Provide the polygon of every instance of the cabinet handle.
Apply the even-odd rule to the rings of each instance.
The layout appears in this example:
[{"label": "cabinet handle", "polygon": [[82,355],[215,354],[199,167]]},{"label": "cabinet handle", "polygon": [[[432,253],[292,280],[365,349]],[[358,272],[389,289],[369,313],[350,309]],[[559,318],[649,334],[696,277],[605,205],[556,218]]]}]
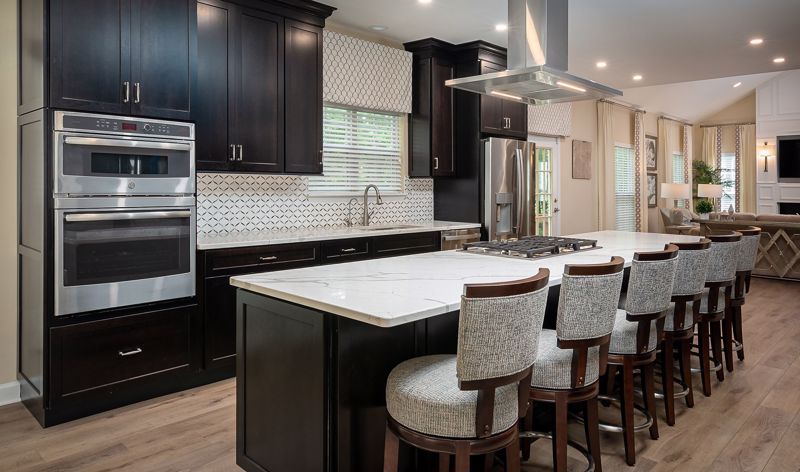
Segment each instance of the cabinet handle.
[{"label": "cabinet handle", "polygon": [[121,357],[125,357],[135,355],[142,353],[142,349],[140,348],[136,348],[131,350],[125,351],[118,351],[118,355]]},{"label": "cabinet handle", "polygon": [[236,159],[236,148],[234,144],[230,144],[229,146],[230,150],[230,154],[229,159],[231,161],[235,161]]},{"label": "cabinet handle", "polygon": [[276,256],[263,256],[259,257],[259,260],[265,262],[274,261],[278,259],[278,257]]},{"label": "cabinet handle", "polygon": [[130,82],[128,81],[124,81],[123,84],[123,103],[129,103],[130,99]]},{"label": "cabinet handle", "polygon": [[345,249],[341,249],[341,252],[344,253],[349,253],[356,252],[356,248],[347,248]]},{"label": "cabinet handle", "polygon": [[139,82],[135,82],[137,83],[134,83],[134,103],[139,105],[140,101],[141,91],[141,87]]},{"label": "cabinet handle", "polygon": [[434,170],[438,170],[439,168],[439,159],[438,157],[434,157]]},{"label": "cabinet handle", "polygon": [[238,161],[242,161],[243,159],[243,145],[239,144],[237,145],[238,151]]}]

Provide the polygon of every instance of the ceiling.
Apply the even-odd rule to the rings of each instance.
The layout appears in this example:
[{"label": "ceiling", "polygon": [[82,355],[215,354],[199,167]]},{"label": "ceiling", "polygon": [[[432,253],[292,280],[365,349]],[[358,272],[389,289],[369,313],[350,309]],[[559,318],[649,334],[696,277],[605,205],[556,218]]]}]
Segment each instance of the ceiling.
[{"label": "ceiling", "polygon": [[[569,72],[621,89],[744,75],[800,68],[800,0],[571,0],[569,8]],[[479,39],[506,46],[506,33],[495,31],[495,23],[507,23],[507,4],[505,0],[433,0],[424,6],[416,0],[321,0],[338,8],[330,20],[346,27],[367,30],[374,24],[389,28],[379,34],[399,43],[433,36],[446,41],[458,43]],[[749,39],[762,36],[764,43],[757,47],[749,45]],[[594,64],[601,59],[609,64],[605,70],[598,70]],[[772,59],[779,56],[787,58],[784,64],[773,64]],[[645,77],[637,83],[632,80],[634,73]]]}]

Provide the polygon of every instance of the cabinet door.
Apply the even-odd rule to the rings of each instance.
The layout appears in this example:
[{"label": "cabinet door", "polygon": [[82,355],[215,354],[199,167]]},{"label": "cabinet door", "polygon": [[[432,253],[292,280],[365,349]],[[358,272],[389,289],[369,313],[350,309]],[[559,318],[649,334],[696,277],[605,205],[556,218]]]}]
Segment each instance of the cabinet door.
[{"label": "cabinet door", "polygon": [[196,57],[196,31],[197,25],[195,3],[188,0],[131,0],[131,51],[132,113],[136,115],[172,119],[190,120],[190,93],[192,74]]},{"label": "cabinet door", "polygon": [[507,120],[507,126],[505,130],[507,134],[525,139],[528,133],[527,126],[527,105],[523,103],[517,103],[507,100],[502,100],[503,110],[503,115]]},{"label": "cabinet door", "polygon": [[285,97],[285,172],[290,173],[321,174],[322,168],[322,29],[314,26],[290,20],[285,20]]},{"label": "cabinet door", "polygon": [[51,0],[50,22],[50,106],[58,108],[105,113],[126,114],[130,109],[131,88],[130,79],[130,0]]},{"label": "cabinet door", "polygon": [[229,276],[207,278],[205,281],[203,304],[204,308],[205,330],[205,369],[226,366],[233,366],[236,352],[236,288],[229,284]]},{"label": "cabinet door", "polygon": [[455,168],[453,156],[453,89],[445,85],[445,81],[454,78],[454,68],[452,64],[434,58],[432,66],[432,134],[431,138],[432,150],[432,166],[434,176],[450,176],[455,174]]},{"label": "cabinet door", "polygon": [[243,10],[238,18],[239,48],[240,57],[237,77],[236,130],[233,141],[237,148],[236,170],[255,172],[283,172],[282,96],[283,84],[283,18],[252,10]]},{"label": "cabinet door", "polygon": [[198,30],[197,34],[198,50],[197,71],[192,90],[192,116],[196,123],[196,170],[229,170],[233,156],[229,134],[234,125],[234,101],[228,92],[233,89],[235,65],[235,7],[229,4],[212,0],[204,0],[197,3]]},{"label": "cabinet door", "polygon": [[412,82],[412,113],[410,119],[409,136],[410,140],[409,177],[431,177],[432,163],[431,150],[431,69],[433,60],[429,58],[421,59],[415,58],[413,63]]},{"label": "cabinet door", "polygon": [[[495,134],[503,132],[504,123],[503,106],[503,100],[499,98],[483,95],[480,97],[481,119],[481,131],[485,133]],[[481,74],[500,72],[504,68],[489,62],[481,61]]]}]

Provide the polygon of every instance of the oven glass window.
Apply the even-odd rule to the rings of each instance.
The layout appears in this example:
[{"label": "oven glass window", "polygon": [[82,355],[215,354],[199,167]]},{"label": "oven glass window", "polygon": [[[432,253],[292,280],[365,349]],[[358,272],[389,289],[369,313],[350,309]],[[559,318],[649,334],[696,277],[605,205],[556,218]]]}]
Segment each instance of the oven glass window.
[{"label": "oven glass window", "polygon": [[119,175],[131,175],[146,176],[165,175],[169,175],[168,162],[168,157],[164,155],[113,154],[111,153],[92,153],[90,166],[92,174]]},{"label": "oven glass window", "polygon": [[190,273],[190,259],[193,254],[190,237],[191,220],[187,217],[151,218],[88,221],[64,221],[63,241],[64,263],[64,286],[72,286],[118,282]]}]

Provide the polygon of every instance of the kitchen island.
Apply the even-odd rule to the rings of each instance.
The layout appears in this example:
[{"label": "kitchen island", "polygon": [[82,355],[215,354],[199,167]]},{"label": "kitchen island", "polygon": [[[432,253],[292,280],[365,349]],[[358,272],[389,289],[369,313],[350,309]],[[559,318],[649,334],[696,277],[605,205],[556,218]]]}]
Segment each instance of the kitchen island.
[{"label": "kitchen island", "polygon": [[[661,250],[667,242],[697,241],[699,237],[658,234],[605,231],[570,236],[598,241],[596,249],[544,258],[524,259],[450,251],[233,277],[230,283],[238,288],[237,311],[237,463],[246,470],[275,472],[358,471],[381,471],[385,417],[384,388],[389,371],[400,362],[416,356],[443,353],[455,353],[459,306],[464,284],[507,281],[531,276],[541,268],[550,269],[550,324],[565,264],[590,264],[608,262],[612,256],[623,256],[628,267],[635,252]],[[420,455],[405,451],[401,458],[401,470],[421,470]]]}]

